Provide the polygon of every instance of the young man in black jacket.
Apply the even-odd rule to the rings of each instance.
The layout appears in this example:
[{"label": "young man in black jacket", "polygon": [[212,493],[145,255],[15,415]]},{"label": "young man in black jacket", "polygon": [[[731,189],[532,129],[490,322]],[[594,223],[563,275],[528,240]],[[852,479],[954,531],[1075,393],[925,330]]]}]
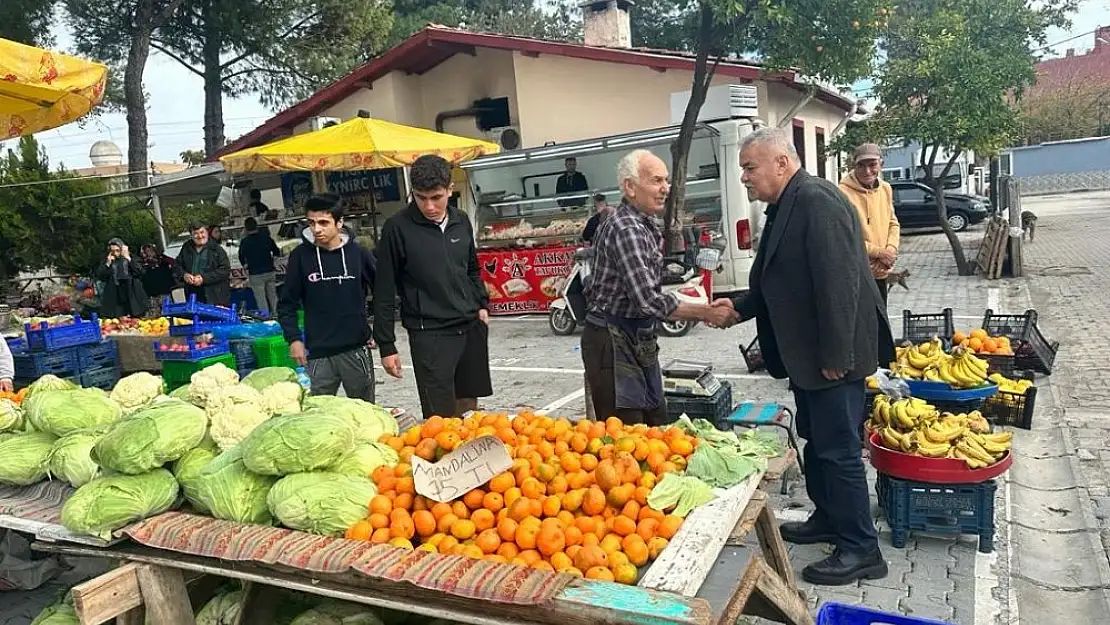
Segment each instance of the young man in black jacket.
[{"label": "young man in black jacket", "polygon": [[[341,383],[347,396],[373,402],[375,378],[368,343],[370,337],[366,315],[366,298],[372,290],[375,277],[374,257],[343,231],[343,208],[338,197],[331,195],[315,195],[305,202],[308,226],[304,233],[305,241],[289,254],[284,285],[278,305],[278,316],[293,359],[301,365],[306,365],[313,395],[335,395]],[[298,325],[298,309],[304,306],[304,340]]]},{"label": "young man in black jacket", "polygon": [[269,315],[276,313],[277,297],[275,259],[281,256],[281,252],[265,227],[260,229],[257,220],[253,217],[248,217],[244,224],[246,236],[240,241],[238,255],[240,263],[248,270],[248,283],[254,295],[257,309]]},{"label": "young man in black jacket", "polygon": [[492,395],[488,351],[488,297],[480,276],[473,230],[466,216],[448,205],[453,189],[450,164],[439,156],[427,155],[419,157],[409,169],[414,202],[385,221],[377,251],[378,273],[374,296],[374,337],[380,349],[383,367],[392,377],[401,378],[402,366],[395,344],[395,298],[401,296],[401,323],[408,331],[411,354],[423,415],[458,416],[477,407],[477,398]]}]

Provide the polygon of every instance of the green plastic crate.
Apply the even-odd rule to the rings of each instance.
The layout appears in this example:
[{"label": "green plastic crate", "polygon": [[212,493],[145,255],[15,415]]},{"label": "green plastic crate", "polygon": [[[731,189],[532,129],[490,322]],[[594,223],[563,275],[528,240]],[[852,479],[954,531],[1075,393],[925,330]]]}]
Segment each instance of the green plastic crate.
[{"label": "green plastic crate", "polygon": [[207,367],[220,363],[233,370],[237,370],[237,363],[234,355],[228,353],[196,361],[163,361],[162,377],[167,391],[171,391],[190,382],[193,374]]},{"label": "green plastic crate", "polygon": [[298,311],[298,327],[303,330],[304,326],[305,313],[303,309]]},{"label": "green plastic crate", "polygon": [[257,359],[257,367],[286,367],[296,369],[299,365],[289,356],[289,346],[281,335],[255,339],[253,349]]}]

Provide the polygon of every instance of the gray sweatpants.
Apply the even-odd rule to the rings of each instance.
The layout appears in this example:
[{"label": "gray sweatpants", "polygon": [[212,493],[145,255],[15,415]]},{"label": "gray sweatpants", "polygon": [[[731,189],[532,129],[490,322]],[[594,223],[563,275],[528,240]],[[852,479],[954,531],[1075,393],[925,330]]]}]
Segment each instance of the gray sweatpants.
[{"label": "gray sweatpants", "polygon": [[307,373],[311,381],[311,395],[336,395],[341,384],[347,397],[360,399],[373,403],[375,399],[375,375],[369,349],[364,346],[329,357],[308,360]]},{"label": "gray sweatpants", "polygon": [[248,276],[248,283],[254,295],[257,309],[268,314],[276,314],[276,310],[278,297],[276,287],[276,272],[267,273]]}]

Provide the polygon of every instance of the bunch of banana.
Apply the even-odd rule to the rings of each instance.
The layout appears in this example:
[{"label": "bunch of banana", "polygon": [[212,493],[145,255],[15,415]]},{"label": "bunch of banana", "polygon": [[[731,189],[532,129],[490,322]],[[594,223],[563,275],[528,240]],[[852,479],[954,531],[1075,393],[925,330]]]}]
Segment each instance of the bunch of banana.
[{"label": "bunch of banana", "polygon": [[1012,433],[991,433],[991,425],[978,410],[957,414],[948,413],[938,414],[932,406],[919,399],[905,399],[892,402],[883,394],[874,400],[870,424],[871,428],[879,433],[883,446],[895,450],[931,458],[951,458],[964,460],[970,468],[981,468],[996,463],[1010,448]]},{"label": "bunch of banana", "polygon": [[963,348],[956,348],[951,357],[941,362],[939,370],[939,379],[956,388],[970,388],[980,386],[986,382],[987,376],[987,362],[975,356],[970,350]]},{"label": "bunch of banana", "polygon": [[869,429],[876,430],[887,426],[891,424],[892,414],[890,401],[887,395],[881,393],[875,396],[870,414],[870,418]]},{"label": "bunch of banana", "polygon": [[1026,379],[1014,380],[1008,378],[999,373],[992,373],[987,378],[998,385],[1000,391],[1020,395],[1024,395],[1027,389],[1033,385],[1032,381]]},{"label": "bunch of banana", "polygon": [[952,457],[964,460],[971,469],[983,468],[995,464],[1010,450],[1012,443],[1012,433],[1007,432],[991,434],[969,432],[956,443],[952,453]]},{"label": "bunch of banana", "polygon": [[907,453],[912,453],[917,443],[917,431],[911,431],[907,433],[903,433],[889,426],[879,429],[880,436],[885,447]]},{"label": "bunch of banana", "polygon": [[907,344],[896,348],[896,359],[891,365],[891,369],[894,374],[907,379],[930,379],[929,371],[938,369],[942,361],[946,359],[947,355],[939,338],[935,338],[931,341],[917,345]]},{"label": "bunch of banana", "polygon": [[933,423],[939,418],[939,413],[935,407],[918,398],[910,398],[897,400],[892,403],[887,395],[879,394],[873,401],[869,426],[873,430],[878,430],[889,426],[901,431],[910,431],[916,429],[919,425]]}]

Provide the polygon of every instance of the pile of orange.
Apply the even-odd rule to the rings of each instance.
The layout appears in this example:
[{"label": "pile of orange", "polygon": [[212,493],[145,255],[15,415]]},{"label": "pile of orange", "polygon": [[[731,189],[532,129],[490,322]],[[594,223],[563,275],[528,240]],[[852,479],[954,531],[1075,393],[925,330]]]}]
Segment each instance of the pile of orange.
[{"label": "pile of orange", "polygon": [[[399,451],[401,462],[394,467],[379,467],[372,476],[380,492],[369,504],[368,517],[347,530],[347,538],[553,570],[589,578],[635,584],[641,568],[657,557],[678,530],[683,519],[649,507],[646,498],[663,474],[684,470],[699,441],[676,428],[663,429],[641,425],[626,425],[615,417],[602,422],[577,422],[526,413],[509,420],[507,415],[477,413],[465,419],[432,418],[396,437],[383,437],[383,441]],[[451,503],[438,503],[416,494],[409,462],[413,455],[434,461],[469,439],[490,434],[504,441],[513,460],[512,468]]]},{"label": "pile of orange", "polygon": [[990,336],[987,331],[981,328],[976,328],[965,334],[959,331],[955,332],[952,337],[952,345],[966,347],[980,354],[1014,355],[1009,337],[1003,336]]}]

